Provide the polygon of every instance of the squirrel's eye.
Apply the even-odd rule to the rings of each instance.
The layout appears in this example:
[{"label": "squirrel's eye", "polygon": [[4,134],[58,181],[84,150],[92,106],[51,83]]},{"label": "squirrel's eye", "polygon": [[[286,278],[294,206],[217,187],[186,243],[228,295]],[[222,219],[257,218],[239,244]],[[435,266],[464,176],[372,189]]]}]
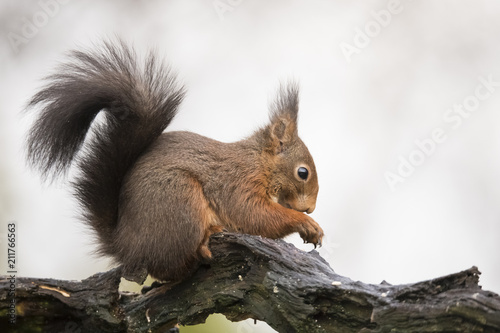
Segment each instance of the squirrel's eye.
[{"label": "squirrel's eye", "polygon": [[303,180],[307,180],[309,172],[307,168],[303,167],[299,167],[297,171],[298,176]]}]

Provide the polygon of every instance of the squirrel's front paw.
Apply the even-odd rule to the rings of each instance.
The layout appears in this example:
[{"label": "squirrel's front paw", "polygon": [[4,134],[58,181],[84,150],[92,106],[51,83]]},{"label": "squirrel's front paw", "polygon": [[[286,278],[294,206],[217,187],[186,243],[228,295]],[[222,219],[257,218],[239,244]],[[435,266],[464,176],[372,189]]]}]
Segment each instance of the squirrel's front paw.
[{"label": "squirrel's front paw", "polygon": [[306,216],[306,220],[298,226],[298,232],[301,237],[305,243],[311,243],[315,245],[315,249],[317,245],[321,246],[322,238],[324,234],[322,229],[317,222],[310,217]]}]

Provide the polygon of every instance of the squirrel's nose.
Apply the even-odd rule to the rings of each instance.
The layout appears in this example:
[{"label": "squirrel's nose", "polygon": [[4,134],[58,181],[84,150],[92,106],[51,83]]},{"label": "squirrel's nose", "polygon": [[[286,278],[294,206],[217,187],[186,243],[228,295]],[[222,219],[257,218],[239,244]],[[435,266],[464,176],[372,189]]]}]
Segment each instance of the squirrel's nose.
[{"label": "squirrel's nose", "polygon": [[299,209],[300,211],[305,212],[308,214],[310,214],[314,211],[316,206],[316,202],[315,198],[307,197],[303,197],[300,203],[302,209]]},{"label": "squirrel's nose", "polygon": [[305,213],[310,214],[315,210],[316,204],[315,200],[311,200],[310,198],[299,197],[289,201],[285,201],[279,202],[282,206],[301,212]]}]

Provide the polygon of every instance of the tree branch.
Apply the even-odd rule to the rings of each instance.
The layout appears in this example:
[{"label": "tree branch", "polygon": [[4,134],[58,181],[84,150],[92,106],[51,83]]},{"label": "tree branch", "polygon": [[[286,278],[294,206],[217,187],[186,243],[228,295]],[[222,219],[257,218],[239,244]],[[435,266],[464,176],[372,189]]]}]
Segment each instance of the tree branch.
[{"label": "tree branch", "polygon": [[211,313],[223,313],[231,322],[251,318],[264,321],[280,332],[500,332],[500,297],[494,293],[481,290],[478,283],[480,273],[476,267],[454,274],[419,283],[393,286],[385,283],[378,285],[365,284],[336,274],[316,251],[306,253],[283,241],[239,234],[224,233],[212,236],[210,244],[214,259],[210,266],[202,266],[188,279],[174,286],[162,285],[143,294],[118,293],[121,274],[121,267],[97,274],[83,281],[65,281],[49,279],[18,278],[15,297],[17,314],[16,324],[9,324],[9,308],[12,298],[9,294],[10,278],[4,275],[0,281],[0,331],[19,332],[30,332],[41,328],[43,332],[150,332],[161,331],[178,323],[189,325],[203,323]]}]

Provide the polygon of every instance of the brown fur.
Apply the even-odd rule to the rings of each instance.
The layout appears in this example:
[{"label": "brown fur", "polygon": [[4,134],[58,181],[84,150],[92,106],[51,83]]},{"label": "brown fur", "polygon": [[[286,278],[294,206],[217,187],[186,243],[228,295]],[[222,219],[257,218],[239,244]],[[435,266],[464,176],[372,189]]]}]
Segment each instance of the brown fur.
[{"label": "brown fur", "polygon": [[[101,103],[93,102],[91,93],[81,102],[94,108],[74,110],[70,107],[68,111],[78,115],[80,119],[73,118],[78,134],[67,132],[59,134],[61,124],[56,119],[61,110],[52,106],[72,98],[62,89],[53,94],[50,86],[40,93],[33,104],[44,102],[48,105],[40,118],[50,116],[51,120],[33,127],[30,157],[47,174],[53,167],[56,174],[70,164],[80,147],[95,115],[102,110],[108,113],[112,125],[96,129],[106,131],[90,144],[90,153],[79,162],[84,176],[76,183],[77,196],[82,204],[87,206],[86,216],[98,235],[101,243],[101,251],[124,265],[126,273],[145,269],[157,279],[175,281],[191,273],[197,262],[209,261],[211,257],[208,242],[210,235],[223,230],[279,238],[297,231],[306,242],[321,244],[323,232],[320,226],[304,212],[311,213],[315,207],[318,190],[318,181],[313,159],[297,133],[298,89],[292,84],[281,88],[271,110],[270,123],[246,139],[233,143],[223,143],[189,132],[168,132],[160,135],[156,126],[158,116],[166,118],[157,126],[167,126],[182,98],[182,91],[169,87],[164,91],[150,87],[155,79],[169,79],[172,86],[172,77],[142,77],[136,71],[132,52],[123,45],[118,49],[107,43],[107,52],[116,56],[112,60],[119,63],[111,74],[100,68],[87,76],[99,74],[86,82],[76,75],[72,79],[84,87],[95,79],[107,78],[105,87],[116,87]],[[48,140],[50,156],[34,152],[40,145],[36,140],[49,136]],[[63,135],[71,139],[72,147],[66,148],[54,139]],[[298,167],[307,167],[308,177],[304,181],[298,174]],[[105,188],[107,179],[114,179],[116,191]],[[102,55],[86,54],[98,63],[105,62]],[[147,75],[154,75],[149,64]],[[120,89],[129,100],[120,97]],[[128,77],[131,83],[123,82],[123,77]],[[120,72],[128,68],[127,76]],[[158,112],[154,111],[157,107],[165,107]],[[150,111],[157,116],[148,116]]]}]

